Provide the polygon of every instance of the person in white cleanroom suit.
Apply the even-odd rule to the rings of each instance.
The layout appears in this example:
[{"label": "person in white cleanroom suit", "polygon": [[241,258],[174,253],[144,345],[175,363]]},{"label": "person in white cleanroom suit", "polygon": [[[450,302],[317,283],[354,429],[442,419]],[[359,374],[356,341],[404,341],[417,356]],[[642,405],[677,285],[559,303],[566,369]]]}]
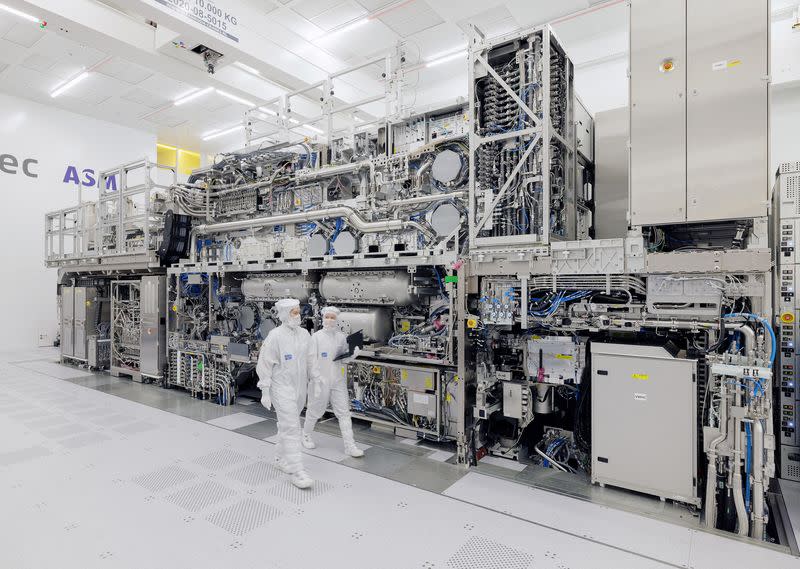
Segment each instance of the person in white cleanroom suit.
[{"label": "person in white cleanroom suit", "polygon": [[362,457],[365,453],[356,446],[353,433],[346,376],[346,366],[348,361],[357,356],[358,347],[352,357],[335,361],[336,356],[347,353],[349,349],[345,334],[338,327],[337,319],[340,312],[336,307],[329,306],[322,309],[323,324],[322,329],[314,333],[312,337],[313,349],[318,362],[319,378],[311,382],[309,386],[308,403],[303,431],[303,446],[307,448],[316,448],[311,435],[319,418],[324,414],[329,401],[338,420],[346,454],[353,457]]},{"label": "person in white cleanroom suit", "polygon": [[262,403],[268,410],[274,403],[278,426],[278,442],[276,452],[276,467],[291,475],[291,482],[299,488],[309,488],[314,482],[304,470],[302,460],[300,414],[305,403],[308,380],[319,380],[319,373],[309,332],[301,326],[299,301],[295,299],[282,299],[275,304],[281,325],[270,331],[260,350],[256,371],[259,378],[258,385],[262,392]]}]

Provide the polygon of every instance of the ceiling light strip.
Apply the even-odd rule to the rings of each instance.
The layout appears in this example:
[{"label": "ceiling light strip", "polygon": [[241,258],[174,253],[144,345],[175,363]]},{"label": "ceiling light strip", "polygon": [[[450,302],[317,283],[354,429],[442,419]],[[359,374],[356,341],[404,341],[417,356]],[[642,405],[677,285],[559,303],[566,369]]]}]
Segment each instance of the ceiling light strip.
[{"label": "ceiling light strip", "polygon": [[206,87],[208,88],[201,89],[188,94],[173,101],[174,106],[180,106],[186,103],[201,97],[215,90],[213,87]]},{"label": "ceiling light strip", "polygon": [[244,128],[244,125],[239,125],[217,132],[212,133],[207,135],[202,138],[203,141],[207,141],[236,132]]}]

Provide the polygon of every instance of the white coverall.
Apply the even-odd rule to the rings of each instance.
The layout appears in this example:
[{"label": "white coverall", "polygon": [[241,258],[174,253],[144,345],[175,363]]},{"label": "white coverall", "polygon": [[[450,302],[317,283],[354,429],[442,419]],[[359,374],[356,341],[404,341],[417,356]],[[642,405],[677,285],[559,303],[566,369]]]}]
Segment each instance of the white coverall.
[{"label": "white coverall", "polygon": [[309,332],[290,321],[289,311],[300,303],[281,300],[276,305],[281,322],[280,326],[270,331],[260,350],[256,371],[259,378],[258,386],[262,391],[266,390],[277,414],[278,440],[276,455],[283,459],[287,471],[292,474],[304,471],[302,461],[300,414],[305,403],[308,381],[319,377]]},{"label": "white coverall", "polygon": [[346,339],[346,335],[337,328],[333,329],[323,328],[313,334],[312,339],[313,348],[318,362],[319,379],[311,382],[309,386],[308,403],[303,431],[305,435],[310,436],[313,432],[317,421],[324,414],[329,402],[338,421],[346,452],[356,447],[353,433],[350,409],[350,401],[347,387],[346,366],[350,358],[338,361],[334,361],[337,356],[348,352],[349,348]]}]

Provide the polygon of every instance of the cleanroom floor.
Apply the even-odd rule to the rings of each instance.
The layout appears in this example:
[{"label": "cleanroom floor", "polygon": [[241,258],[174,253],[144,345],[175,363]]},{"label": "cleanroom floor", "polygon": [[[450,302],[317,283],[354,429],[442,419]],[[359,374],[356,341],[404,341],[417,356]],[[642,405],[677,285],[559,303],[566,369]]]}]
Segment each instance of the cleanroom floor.
[{"label": "cleanroom floor", "polygon": [[183,393],[57,364],[57,350],[40,349],[0,355],[0,500],[2,504],[0,566],[17,569],[85,568],[306,568],[316,566],[385,569],[559,569],[680,567],[702,569],[746,567],[800,568],[800,560],[781,548],[757,545],[700,529],[696,517],[683,508],[630,494],[559,481],[547,469],[495,459],[468,470],[453,463],[453,448],[406,440],[359,424],[357,439],[367,453],[362,460],[342,457],[335,418],[322,423],[316,436],[319,447],[306,455],[306,467],[317,482],[312,491],[298,491],[272,465],[276,429],[272,414],[248,400],[227,408],[194,399]]}]

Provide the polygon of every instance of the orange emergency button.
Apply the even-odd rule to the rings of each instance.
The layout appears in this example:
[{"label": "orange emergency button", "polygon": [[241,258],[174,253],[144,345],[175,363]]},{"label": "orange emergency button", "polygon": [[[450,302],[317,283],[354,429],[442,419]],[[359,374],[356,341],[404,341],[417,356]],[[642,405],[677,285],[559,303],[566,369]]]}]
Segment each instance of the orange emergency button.
[{"label": "orange emergency button", "polygon": [[663,72],[669,72],[673,70],[674,68],[674,61],[672,60],[664,60],[661,65],[660,67],[660,71]]},{"label": "orange emergency button", "polygon": [[780,316],[781,322],[786,324],[790,324],[794,323],[795,319],[795,317],[794,313],[790,312],[783,312]]}]

